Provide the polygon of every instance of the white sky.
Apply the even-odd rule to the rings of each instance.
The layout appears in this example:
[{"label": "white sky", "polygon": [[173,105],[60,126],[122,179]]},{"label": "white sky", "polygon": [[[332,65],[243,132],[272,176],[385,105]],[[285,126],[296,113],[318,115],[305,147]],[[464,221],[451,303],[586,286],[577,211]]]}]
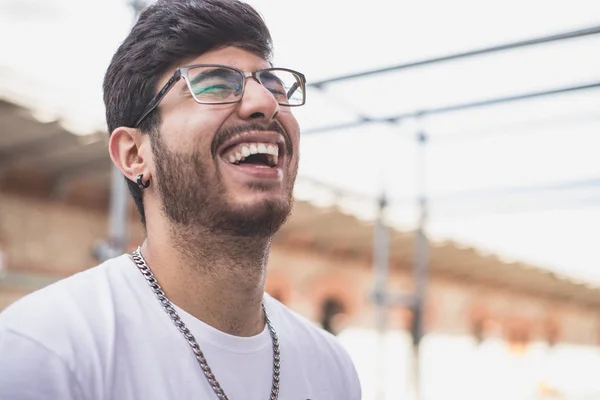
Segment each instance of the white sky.
[{"label": "white sky", "polygon": [[[395,204],[390,216],[398,227],[411,229],[415,222],[414,198],[417,188],[417,147],[414,140],[416,129],[424,129],[430,136],[427,152],[427,189],[433,200],[428,230],[434,238],[452,238],[516,259],[532,262],[567,274],[600,283],[600,164],[596,155],[600,146],[600,89],[430,117],[420,121],[408,120],[396,126],[374,125],[323,134],[305,134],[302,145],[301,176],[327,183],[364,197],[377,197],[384,187]],[[595,0],[560,2],[513,0],[483,2],[474,0],[401,2],[378,0],[360,2],[311,0],[295,1],[250,0],[266,19],[275,38],[276,64],[303,71],[309,81],[504,43],[594,26],[600,19],[600,4]],[[125,37],[133,18],[125,0],[3,0],[0,4],[0,96],[15,98],[39,110],[40,118],[62,117],[79,134],[104,127],[101,87],[104,70],[119,42]],[[335,85],[325,92],[308,91],[308,104],[296,112],[304,131],[331,124],[355,120],[354,111],[373,116],[384,116],[459,103],[600,81],[600,35],[363,79]],[[298,197],[324,202],[320,192],[303,183],[298,189]],[[367,216],[372,208],[350,198],[344,203],[355,213]]]}]

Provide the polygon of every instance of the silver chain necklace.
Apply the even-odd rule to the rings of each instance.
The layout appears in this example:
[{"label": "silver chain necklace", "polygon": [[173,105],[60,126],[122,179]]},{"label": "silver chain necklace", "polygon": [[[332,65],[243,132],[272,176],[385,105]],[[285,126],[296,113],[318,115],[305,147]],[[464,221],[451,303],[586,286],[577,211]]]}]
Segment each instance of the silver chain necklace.
[{"label": "silver chain necklace", "polygon": [[[195,338],[181,319],[168,298],[141,254],[141,248],[140,247],[132,253],[133,260],[155,294],[158,300],[168,315],[187,341],[191,348],[208,382],[219,399],[225,400],[229,400],[209,367],[206,359]],[[262,307],[265,320],[271,336],[273,349],[273,375],[271,391],[269,400],[277,400],[279,391],[280,365],[280,354],[278,338],[275,330],[271,323],[263,302]]]}]

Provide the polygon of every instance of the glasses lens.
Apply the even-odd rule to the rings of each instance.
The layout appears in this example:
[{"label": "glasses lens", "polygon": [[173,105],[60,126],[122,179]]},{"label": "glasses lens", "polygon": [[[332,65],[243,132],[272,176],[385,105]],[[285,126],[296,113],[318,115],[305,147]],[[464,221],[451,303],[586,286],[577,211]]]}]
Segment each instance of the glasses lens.
[{"label": "glasses lens", "polygon": [[271,70],[262,71],[258,77],[262,85],[266,87],[275,97],[280,105],[300,105],[304,104],[305,96],[304,90],[300,76],[292,72],[278,69],[269,69]]},{"label": "glasses lens", "polygon": [[188,70],[189,85],[192,92],[197,101],[204,103],[221,103],[238,101],[243,91],[243,77],[238,71],[229,69],[224,67],[198,67]]}]

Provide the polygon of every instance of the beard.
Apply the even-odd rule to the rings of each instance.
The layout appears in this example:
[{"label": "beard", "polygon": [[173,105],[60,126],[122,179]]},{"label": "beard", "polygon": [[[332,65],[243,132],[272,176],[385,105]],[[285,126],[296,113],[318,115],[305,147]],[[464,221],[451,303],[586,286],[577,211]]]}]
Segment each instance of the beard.
[{"label": "beard", "polygon": [[[291,213],[293,198],[292,192],[296,169],[294,168],[286,188],[287,195],[285,199],[268,199],[253,205],[232,205],[227,200],[227,191],[219,176],[219,169],[213,176],[208,172],[212,157],[206,157],[207,161],[203,161],[204,158],[197,149],[189,153],[177,153],[168,149],[159,132],[152,137],[152,149],[156,166],[156,182],[158,194],[162,201],[162,212],[174,225],[186,232],[205,231],[218,236],[249,237],[272,237],[285,222]],[[243,127],[225,128],[216,135],[211,148],[244,130],[251,129],[259,129],[256,125]],[[255,190],[270,191],[271,185],[258,183],[250,187]]]}]

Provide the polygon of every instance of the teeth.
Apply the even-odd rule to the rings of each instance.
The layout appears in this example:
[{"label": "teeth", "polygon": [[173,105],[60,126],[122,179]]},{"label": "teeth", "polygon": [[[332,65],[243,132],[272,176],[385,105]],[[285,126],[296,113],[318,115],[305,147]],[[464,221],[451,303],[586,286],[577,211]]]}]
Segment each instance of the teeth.
[{"label": "teeth", "polygon": [[274,144],[264,143],[250,143],[242,145],[238,152],[233,153],[228,156],[228,161],[233,164],[237,164],[245,159],[249,156],[253,154],[264,154],[268,155],[269,164],[272,168],[278,164],[278,157],[279,149],[278,145]]}]

